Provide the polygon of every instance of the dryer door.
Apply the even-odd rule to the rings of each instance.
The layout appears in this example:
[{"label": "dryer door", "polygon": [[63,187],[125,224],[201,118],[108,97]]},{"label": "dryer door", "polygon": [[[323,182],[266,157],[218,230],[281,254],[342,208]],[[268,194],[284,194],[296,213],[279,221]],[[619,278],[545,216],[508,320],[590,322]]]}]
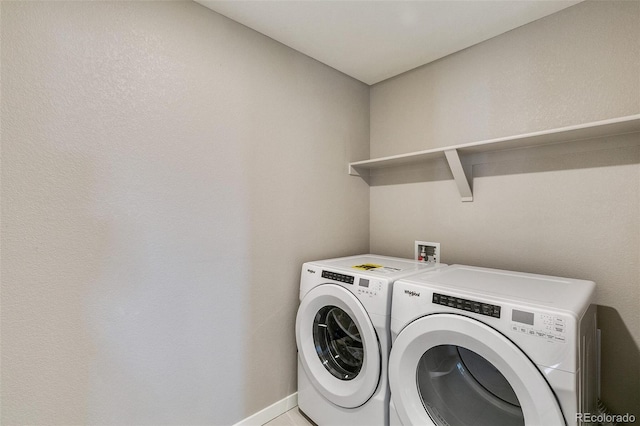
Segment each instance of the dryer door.
[{"label": "dryer door", "polygon": [[554,393],[539,370],[519,348],[503,335],[485,324],[465,316],[450,314],[433,314],[421,318],[411,323],[401,331],[393,343],[389,363],[389,379],[392,399],[403,425],[476,426],[558,426],[566,424]]},{"label": "dryer door", "polygon": [[323,284],[309,291],[300,304],[296,320],[296,339],[300,362],[313,385],[323,396],[336,405],[347,408],[355,408],[367,402],[377,388],[381,372],[381,358],[380,347],[375,329],[365,309],[357,298],[349,291],[337,285],[331,284]]}]

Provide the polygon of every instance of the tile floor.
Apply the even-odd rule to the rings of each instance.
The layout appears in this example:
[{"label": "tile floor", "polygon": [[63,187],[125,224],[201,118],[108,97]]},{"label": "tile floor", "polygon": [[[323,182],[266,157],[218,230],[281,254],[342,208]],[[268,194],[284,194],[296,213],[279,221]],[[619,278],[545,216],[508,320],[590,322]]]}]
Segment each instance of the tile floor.
[{"label": "tile floor", "polygon": [[299,411],[297,406],[294,408],[270,421],[262,426],[313,426],[314,424],[308,421]]}]

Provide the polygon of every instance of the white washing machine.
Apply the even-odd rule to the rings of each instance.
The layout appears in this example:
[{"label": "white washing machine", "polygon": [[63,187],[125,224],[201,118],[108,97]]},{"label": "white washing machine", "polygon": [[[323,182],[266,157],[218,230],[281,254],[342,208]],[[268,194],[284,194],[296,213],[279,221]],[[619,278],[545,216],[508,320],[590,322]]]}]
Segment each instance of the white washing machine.
[{"label": "white washing machine", "polygon": [[452,265],[447,268],[397,281],[393,290],[391,329],[393,342],[389,363],[389,379],[391,392],[390,425],[499,426],[539,426],[582,425],[577,413],[597,413],[596,344],[596,306],[592,304],[595,286],[594,282],[466,266]]},{"label": "white washing machine", "polygon": [[387,365],[390,348],[390,334],[389,327],[392,284],[396,279],[438,268],[442,265],[375,255],[362,255],[307,263],[302,266],[300,293],[300,305],[296,320],[296,340],[298,352],[298,405],[300,410],[318,425],[364,425],[371,426],[388,424],[389,394],[387,375]]}]

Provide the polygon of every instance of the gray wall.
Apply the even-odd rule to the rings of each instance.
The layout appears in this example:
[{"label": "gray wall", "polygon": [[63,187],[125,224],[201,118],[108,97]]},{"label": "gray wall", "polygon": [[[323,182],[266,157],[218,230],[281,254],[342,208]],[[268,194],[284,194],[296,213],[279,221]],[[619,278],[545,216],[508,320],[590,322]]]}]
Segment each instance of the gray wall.
[{"label": "gray wall", "polygon": [[345,174],[347,161],[367,157],[369,136],[368,87],[192,2],[2,2],[2,23],[2,425],[135,424],[232,424],[296,391],[294,325],[301,262],[314,259],[368,251],[369,190],[366,184]]},{"label": "gray wall", "polygon": [[445,165],[437,161],[432,169],[388,170],[372,178],[371,191],[361,179],[346,176],[346,162],[369,157],[369,119],[372,157],[557,127],[640,112],[639,3],[584,3],[370,88],[191,2],[1,2],[2,211],[2,424],[134,423],[139,424],[231,424],[296,391],[293,327],[300,264],[306,260],[368,251],[411,258],[415,238],[442,242],[443,260],[596,280],[600,320],[604,333],[604,399],[616,412],[640,412],[640,223],[640,156],[638,135],[472,157],[475,202],[461,203]]},{"label": "gray wall", "polygon": [[[371,177],[371,252],[412,257],[414,239],[441,242],[442,262],[468,264],[588,279],[596,281],[599,322],[603,332],[603,399],[615,412],[640,414],[640,134],[629,135],[555,147],[518,150],[464,159],[473,170],[474,202],[462,203],[445,163],[434,161],[429,170],[419,167],[384,170]],[[371,94],[371,157],[375,157],[523,133],[640,113],[640,2],[585,2],[372,87]]]}]

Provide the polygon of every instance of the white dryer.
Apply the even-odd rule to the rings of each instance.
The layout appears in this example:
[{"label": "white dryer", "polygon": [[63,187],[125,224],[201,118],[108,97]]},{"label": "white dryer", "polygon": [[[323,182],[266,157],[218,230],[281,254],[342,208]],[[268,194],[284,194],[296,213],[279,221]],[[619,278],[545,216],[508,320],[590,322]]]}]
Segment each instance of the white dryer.
[{"label": "white dryer", "polygon": [[300,293],[300,305],[296,320],[296,340],[298,352],[298,405],[300,410],[318,425],[364,425],[371,426],[388,424],[389,394],[386,371],[390,346],[390,334],[389,327],[392,284],[397,279],[440,267],[442,265],[374,255],[362,255],[307,263],[302,266]]},{"label": "white dryer", "polygon": [[572,426],[581,424],[579,413],[596,413],[596,307],[592,304],[595,286],[594,282],[466,266],[454,265],[432,273],[422,274],[394,283],[391,328],[393,343],[389,363],[389,379],[391,392],[390,421],[392,425],[500,426]]}]

